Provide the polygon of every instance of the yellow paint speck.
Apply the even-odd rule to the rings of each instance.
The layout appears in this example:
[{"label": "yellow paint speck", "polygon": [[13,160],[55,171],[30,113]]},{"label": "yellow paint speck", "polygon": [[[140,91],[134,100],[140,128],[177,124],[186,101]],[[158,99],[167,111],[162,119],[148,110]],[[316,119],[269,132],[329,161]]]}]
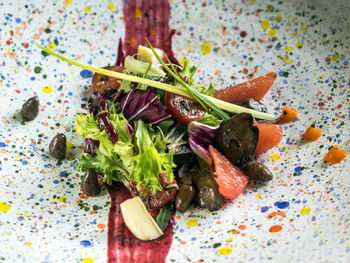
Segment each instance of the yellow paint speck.
[{"label": "yellow paint speck", "polygon": [[312,210],[308,207],[301,209],[300,212],[301,215],[308,215],[311,211]]},{"label": "yellow paint speck", "polygon": [[289,58],[288,56],[284,56],[282,60],[283,62],[287,62]]},{"label": "yellow paint speck", "polygon": [[337,61],[339,58],[339,54],[335,53],[337,54],[334,54],[331,58],[332,61]]},{"label": "yellow paint speck", "polygon": [[50,86],[44,86],[46,87],[42,87],[44,88],[42,89],[44,93],[48,94],[52,92],[52,87]]},{"label": "yellow paint speck", "polygon": [[188,64],[189,64],[189,60],[186,58],[182,58],[180,61],[180,65],[184,66],[186,62]]},{"label": "yellow paint speck", "polygon": [[81,260],[83,261],[81,262],[86,263],[92,263],[95,261],[91,258],[85,258]]},{"label": "yellow paint speck", "polygon": [[235,239],[231,237],[226,240],[227,242],[231,242]]},{"label": "yellow paint speck", "polygon": [[5,212],[9,211],[11,207],[7,203],[1,202],[0,203],[0,212]]},{"label": "yellow paint speck", "polygon": [[109,2],[108,4],[108,8],[111,10],[112,10],[116,7],[115,6],[113,2]]},{"label": "yellow paint speck", "polygon": [[220,249],[218,250],[220,251],[218,251],[220,255],[227,255],[231,253],[232,253],[232,248],[228,247],[224,247]]},{"label": "yellow paint speck", "polygon": [[302,43],[297,43],[296,46],[296,48],[300,49],[304,47],[304,44]]},{"label": "yellow paint speck", "polygon": [[91,11],[91,7],[87,5],[85,6],[84,7],[84,11],[87,13]]},{"label": "yellow paint speck", "polygon": [[63,4],[64,7],[68,7],[67,6],[72,4],[73,2],[73,0],[66,0]]},{"label": "yellow paint speck", "polygon": [[278,32],[276,29],[272,29],[268,31],[268,35],[271,36],[275,36]]},{"label": "yellow paint speck", "polygon": [[261,194],[257,194],[256,197],[257,198],[261,198]]},{"label": "yellow paint speck", "polygon": [[67,197],[63,196],[62,196],[58,198],[58,201],[62,202],[66,202],[67,201]]},{"label": "yellow paint speck", "polygon": [[262,29],[266,30],[270,28],[270,21],[268,20],[263,20],[261,23],[261,25]]},{"label": "yellow paint speck", "polygon": [[307,32],[307,28],[305,27],[301,27],[301,31],[302,33],[306,33]]},{"label": "yellow paint speck", "polygon": [[251,2],[255,3],[257,1],[255,0],[251,0]]},{"label": "yellow paint speck", "polygon": [[72,68],[69,72],[71,73],[69,74],[73,74],[74,72],[74,70]]},{"label": "yellow paint speck", "polygon": [[322,79],[326,76],[323,74],[322,74],[318,77],[321,79]]},{"label": "yellow paint speck", "polygon": [[201,48],[203,54],[209,54],[211,51],[211,45],[208,43],[204,43]]},{"label": "yellow paint speck", "polygon": [[282,21],[282,15],[281,14],[277,14],[275,18],[275,21],[280,22]]},{"label": "yellow paint speck", "polygon": [[54,50],[56,47],[57,46],[53,43],[50,43],[48,46],[49,49]]},{"label": "yellow paint speck", "polygon": [[289,52],[293,50],[293,47],[291,46],[286,46],[285,49],[286,52]]},{"label": "yellow paint speck", "polygon": [[280,159],[280,155],[278,154],[272,154],[270,157],[272,161],[278,161]]},{"label": "yellow paint speck", "polygon": [[70,148],[71,150],[73,146],[71,142],[66,142],[66,144],[68,151]]},{"label": "yellow paint speck", "polygon": [[34,244],[31,242],[26,242],[27,247],[28,246],[32,246]]},{"label": "yellow paint speck", "polygon": [[187,221],[187,224],[189,227],[193,227],[198,225],[198,221],[195,219],[190,219]]}]

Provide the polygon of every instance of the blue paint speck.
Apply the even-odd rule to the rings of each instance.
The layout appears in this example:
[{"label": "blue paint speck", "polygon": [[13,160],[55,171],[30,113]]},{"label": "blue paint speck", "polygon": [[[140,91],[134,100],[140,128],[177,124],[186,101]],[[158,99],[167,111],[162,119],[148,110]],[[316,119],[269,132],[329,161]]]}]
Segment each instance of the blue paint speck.
[{"label": "blue paint speck", "polygon": [[0,147],[7,147],[7,144],[3,143],[5,142],[0,142]]},{"label": "blue paint speck", "polygon": [[92,246],[91,242],[88,240],[84,240],[80,241],[80,244],[85,247],[88,247]]},{"label": "blue paint speck", "polygon": [[60,182],[58,180],[54,180],[53,182],[54,184],[58,184]]},{"label": "blue paint speck", "polygon": [[20,221],[24,220],[24,217],[23,216],[19,216],[17,219]]},{"label": "blue paint speck", "polygon": [[21,19],[20,18],[16,18],[15,21],[16,23],[20,23],[21,21]]},{"label": "blue paint speck", "polygon": [[24,160],[22,161],[22,165],[27,165],[28,163],[28,161]]},{"label": "blue paint speck", "polygon": [[261,213],[264,213],[270,209],[266,206],[265,206],[261,208]]},{"label": "blue paint speck", "polygon": [[280,201],[274,203],[274,205],[278,207],[280,209],[284,209],[288,207],[290,206],[288,205],[290,205],[288,201],[283,201],[279,202]]},{"label": "blue paint speck", "polygon": [[59,175],[63,177],[67,177],[70,173],[69,173],[66,171],[61,171]]},{"label": "blue paint speck", "polygon": [[92,78],[93,74],[93,72],[85,69],[80,72],[80,76],[84,78]]}]

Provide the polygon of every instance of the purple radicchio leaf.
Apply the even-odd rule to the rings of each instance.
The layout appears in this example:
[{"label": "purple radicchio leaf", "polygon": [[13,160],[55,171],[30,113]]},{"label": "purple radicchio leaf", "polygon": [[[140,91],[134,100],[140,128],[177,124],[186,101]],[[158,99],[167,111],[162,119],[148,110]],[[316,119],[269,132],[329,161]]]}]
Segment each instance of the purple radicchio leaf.
[{"label": "purple radicchio leaf", "polygon": [[193,122],[189,123],[188,125],[189,143],[191,148],[194,153],[205,161],[209,164],[211,164],[212,160],[211,153],[210,155],[209,149],[209,145],[213,145],[216,132],[218,129],[218,127],[214,127],[193,121]]},{"label": "purple radicchio leaf", "polygon": [[140,119],[141,119],[147,123],[156,124],[162,121],[171,117],[172,116],[165,111],[165,107],[160,101],[152,89],[144,90],[134,89],[126,93],[124,93],[121,91],[113,95],[113,103],[119,102],[121,111],[129,122],[131,123]]},{"label": "purple radicchio leaf", "polygon": [[94,156],[95,154],[96,156],[96,148],[100,147],[99,146],[99,142],[98,140],[94,140],[90,138],[85,138],[84,141],[85,146],[84,147],[84,153],[87,153]]},{"label": "purple radicchio leaf", "polygon": [[113,143],[114,145],[118,140],[118,135],[116,131],[110,122],[109,117],[109,113],[106,111],[105,111],[98,113],[96,116],[100,130],[105,130],[109,138]]}]

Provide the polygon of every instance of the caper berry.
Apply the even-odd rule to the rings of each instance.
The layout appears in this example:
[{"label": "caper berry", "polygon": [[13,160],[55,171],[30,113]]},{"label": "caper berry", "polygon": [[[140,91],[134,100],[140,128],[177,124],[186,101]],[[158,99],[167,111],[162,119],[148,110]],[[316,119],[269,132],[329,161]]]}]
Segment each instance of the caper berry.
[{"label": "caper berry", "polygon": [[21,113],[23,120],[28,121],[30,121],[34,119],[38,115],[39,109],[39,101],[38,97],[32,97],[26,101],[22,106]]},{"label": "caper berry", "polygon": [[175,202],[176,210],[182,213],[186,211],[187,209],[191,204],[195,195],[195,190],[193,186],[192,185],[184,184],[180,186],[178,191],[176,195]]},{"label": "caper berry", "polygon": [[64,134],[60,133],[53,138],[49,146],[49,152],[51,156],[59,160],[59,161],[63,159],[64,159],[66,152],[66,137]]},{"label": "caper berry", "polygon": [[88,196],[97,196],[100,192],[101,189],[98,182],[98,178],[97,174],[94,169],[91,168],[87,170],[81,180],[81,190]]},{"label": "caper berry", "polygon": [[273,176],[269,169],[264,165],[256,161],[251,161],[241,167],[242,171],[248,176],[250,180],[260,181],[261,182],[265,182],[269,181],[273,179]]}]

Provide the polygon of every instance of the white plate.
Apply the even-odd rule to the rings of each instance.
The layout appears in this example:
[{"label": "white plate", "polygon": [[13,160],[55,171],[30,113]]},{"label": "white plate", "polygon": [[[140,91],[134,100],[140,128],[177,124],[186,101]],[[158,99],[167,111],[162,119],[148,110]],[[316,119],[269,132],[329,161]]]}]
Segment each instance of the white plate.
[{"label": "white plate", "polygon": [[[260,76],[274,70],[280,76],[264,99],[270,111],[280,115],[282,104],[297,108],[300,114],[295,122],[284,125],[284,136],[280,145],[258,158],[274,172],[274,181],[259,185],[250,184],[245,193],[215,213],[192,208],[184,214],[177,214],[173,244],[167,259],[171,262],[350,262],[350,167],[348,159],[337,165],[324,165],[322,160],[329,146],[336,144],[340,145],[349,139],[349,91],[350,9],[348,1],[246,1],[203,2],[173,1],[172,6],[171,27],[178,31],[172,41],[176,58],[186,57],[201,69],[196,80],[201,84],[212,82],[219,88],[245,81],[250,73]],[[103,191],[99,197],[85,200],[80,197],[80,176],[74,169],[81,150],[82,140],[72,132],[74,117],[87,94],[91,78],[82,78],[80,69],[51,57],[44,57],[32,43],[33,39],[58,50],[65,51],[65,55],[96,66],[115,63],[119,37],[125,35],[120,2],[96,1],[18,1],[11,3],[4,0],[0,2],[1,17],[0,46],[1,53],[0,100],[0,172],[1,176],[0,201],[0,262],[107,262],[107,221],[109,202],[108,192]],[[48,156],[48,145],[56,132],[64,132],[72,146],[62,166]],[[40,113],[36,120],[23,124],[19,113],[21,106],[25,100],[35,95],[40,99]],[[318,141],[306,144],[301,142],[300,135],[314,120],[323,131],[323,135]],[[270,228],[276,225],[282,226],[279,232],[271,233]],[[342,148],[349,152],[349,143]]]}]

